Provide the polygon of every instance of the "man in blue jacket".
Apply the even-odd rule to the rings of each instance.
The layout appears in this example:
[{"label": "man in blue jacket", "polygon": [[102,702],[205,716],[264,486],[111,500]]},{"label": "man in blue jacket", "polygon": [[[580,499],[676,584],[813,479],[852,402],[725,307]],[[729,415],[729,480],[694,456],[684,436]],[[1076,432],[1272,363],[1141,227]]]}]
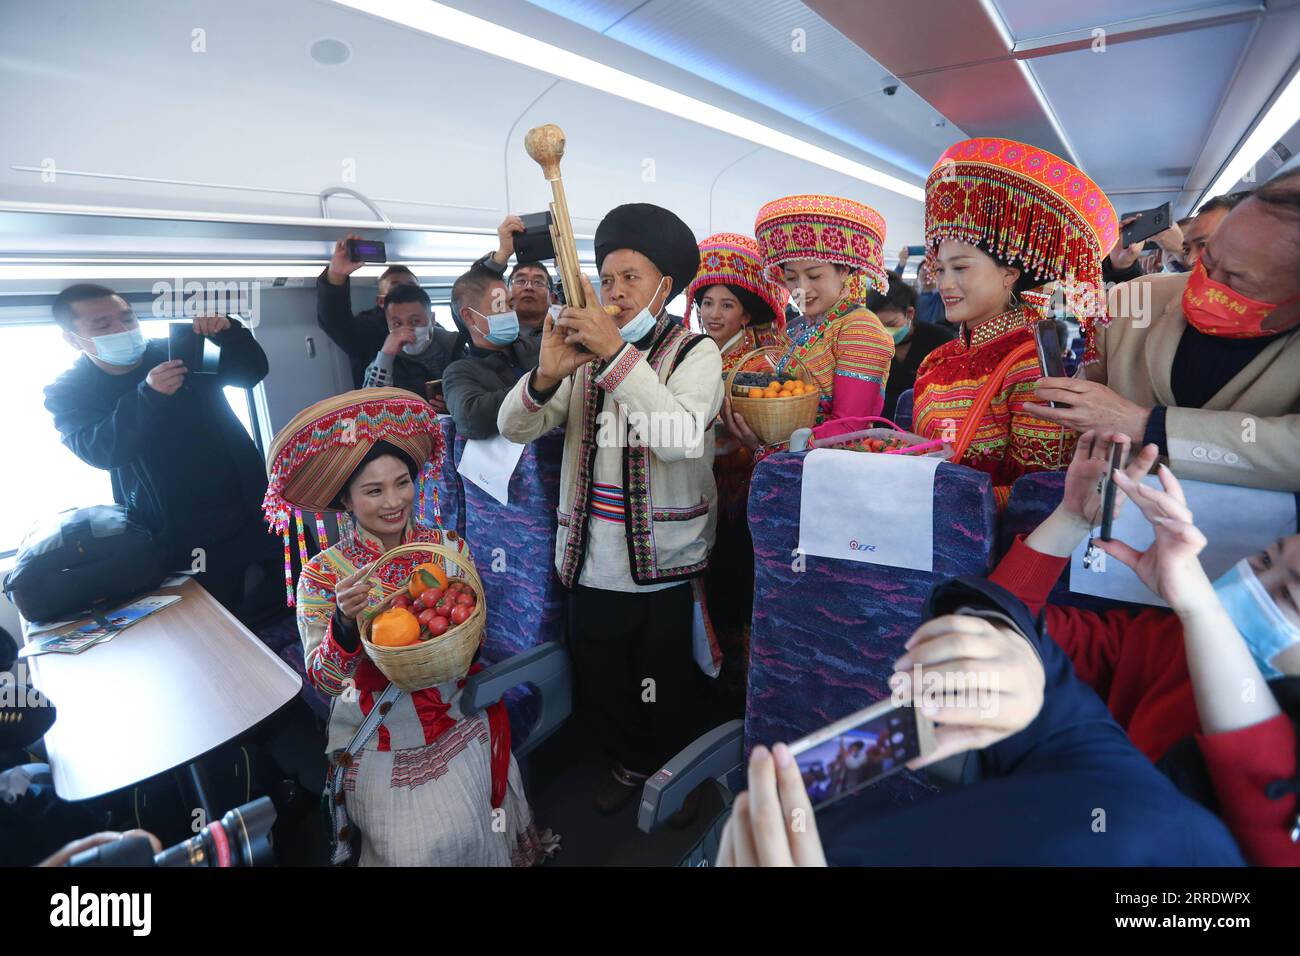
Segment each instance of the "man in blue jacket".
[{"label": "man in blue jacket", "polygon": [[755,748],[749,764],[749,789],[738,797],[720,843],[718,865],[922,865],[1219,866],[1243,864],[1241,854],[1225,826],[1208,810],[1183,795],[1131,742],[1093,691],[1076,678],[1068,657],[1018,599],[997,585],[978,578],[961,578],[939,585],[928,599],[925,622],[909,642],[895,669],[908,674],[918,665],[937,674],[985,672],[999,679],[987,683],[997,696],[993,706],[951,707],[943,700],[935,710],[937,750],[913,768],[950,757],[961,761],[960,785],[904,807],[893,806],[871,787],[814,815],[797,766],[785,744]]},{"label": "man in blue jacket", "polygon": [[167,552],[170,568],[203,570],[198,579],[227,609],[254,625],[283,605],[278,543],[268,533],[260,510],[267,479],[262,456],[225,398],[224,387],[252,388],[268,374],[267,357],[248,329],[226,316],[209,315],[193,319],[193,333],[206,336],[221,348],[217,374],[200,376],[169,356],[167,339],[147,340],[129,304],[111,288],[81,283],[64,290],[54,300],[53,313],[68,343],[83,353],[71,368],[45,389],[45,404],[65,445],[85,463],[110,472],[114,499],[131,517],[151,530]]}]

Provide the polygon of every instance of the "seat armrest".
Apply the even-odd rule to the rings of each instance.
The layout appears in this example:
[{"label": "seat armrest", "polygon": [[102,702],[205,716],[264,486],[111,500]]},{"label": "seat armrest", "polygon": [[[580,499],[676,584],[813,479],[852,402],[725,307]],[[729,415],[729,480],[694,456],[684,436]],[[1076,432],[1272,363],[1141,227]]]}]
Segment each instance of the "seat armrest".
[{"label": "seat armrest", "polygon": [[534,647],[489,666],[467,678],[461,694],[462,713],[472,714],[497,702],[510,689],[522,684],[533,686],[541,699],[541,714],[523,744],[513,748],[516,756],[522,757],[537,746],[558,729],[572,712],[572,668],[568,653],[560,643],[551,642]]},{"label": "seat armrest", "polygon": [[698,738],[673,757],[644,783],[638,815],[638,828],[646,833],[651,833],[681,807],[686,798],[695,788],[708,779],[722,780],[744,765],[744,720],[737,719],[720,725]]}]

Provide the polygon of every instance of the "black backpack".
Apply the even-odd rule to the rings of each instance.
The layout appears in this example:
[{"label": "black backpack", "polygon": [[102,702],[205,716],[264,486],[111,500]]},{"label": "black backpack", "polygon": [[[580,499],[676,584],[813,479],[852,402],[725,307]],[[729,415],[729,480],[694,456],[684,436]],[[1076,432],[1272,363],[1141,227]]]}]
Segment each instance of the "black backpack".
[{"label": "black backpack", "polygon": [[26,620],[34,622],[57,621],[108,608],[128,598],[155,588],[167,575],[165,552],[147,529],[130,519],[121,505],[69,509],[25,536],[12,571],[4,578],[4,591]]}]

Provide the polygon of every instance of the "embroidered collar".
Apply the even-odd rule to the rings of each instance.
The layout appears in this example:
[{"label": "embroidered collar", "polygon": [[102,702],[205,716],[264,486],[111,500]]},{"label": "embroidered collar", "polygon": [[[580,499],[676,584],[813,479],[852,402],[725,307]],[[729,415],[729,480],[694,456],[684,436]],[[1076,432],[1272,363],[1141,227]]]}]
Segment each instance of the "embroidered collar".
[{"label": "embroidered collar", "polygon": [[[381,557],[386,551],[379,538],[362,527],[354,518],[349,521],[349,528],[340,542],[342,549],[353,563],[359,566],[364,563],[368,563]],[[411,543],[415,536],[415,528],[409,519],[401,537],[401,544]]]},{"label": "embroidered collar", "polygon": [[1000,314],[971,329],[963,325],[961,340],[968,350],[977,349],[1005,335],[1023,328],[1029,324],[1028,312],[1020,305],[1008,311]]}]

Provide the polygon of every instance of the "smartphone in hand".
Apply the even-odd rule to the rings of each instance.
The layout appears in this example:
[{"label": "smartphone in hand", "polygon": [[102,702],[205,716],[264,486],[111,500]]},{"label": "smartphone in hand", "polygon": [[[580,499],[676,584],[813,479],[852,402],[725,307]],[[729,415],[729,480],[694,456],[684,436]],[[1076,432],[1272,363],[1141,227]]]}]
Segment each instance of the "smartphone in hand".
[{"label": "smartphone in hand", "polygon": [[1099,537],[1103,542],[1112,540],[1114,506],[1117,487],[1113,479],[1114,472],[1123,466],[1123,456],[1124,446],[1118,442],[1112,443],[1108,468],[1102,480],[1101,499],[1101,525]]},{"label": "smartphone in hand", "polygon": [[819,808],[851,794],[901,769],[911,760],[932,753],[936,746],[934,723],[912,705],[897,706],[887,699],[840,720],[790,745],[812,805]]},{"label": "smartphone in hand", "polygon": [[219,369],[221,349],[219,345],[210,338],[196,333],[192,322],[173,322],[168,325],[168,347],[170,360],[180,360],[190,374],[207,375],[216,375]]},{"label": "smartphone in hand", "polygon": [[[1051,318],[1041,320],[1034,324],[1033,331],[1040,369],[1044,377],[1067,378],[1063,358],[1063,348],[1060,342],[1055,322]],[[1048,406],[1053,408],[1061,407],[1061,403],[1049,401]]]},{"label": "smartphone in hand", "polygon": [[354,262],[366,262],[387,263],[385,242],[376,240],[348,239],[346,243],[348,258]]},{"label": "smartphone in hand", "polygon": [[1136,216],[1137,220],[1122,229],[1122,245],[1126,247],[1138,242],[1143,242],[1168,228],[1171,223],[1171,204],[1167,202],[1156,208],[1125,213],[1121,216],[1121,220]]}]

